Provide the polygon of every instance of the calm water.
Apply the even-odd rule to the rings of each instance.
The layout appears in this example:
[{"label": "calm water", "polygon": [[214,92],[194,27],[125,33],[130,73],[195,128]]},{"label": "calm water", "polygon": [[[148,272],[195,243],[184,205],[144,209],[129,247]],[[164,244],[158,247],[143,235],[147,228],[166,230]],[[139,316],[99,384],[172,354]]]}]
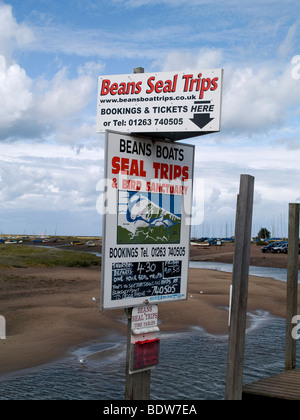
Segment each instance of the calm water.
[{"label": "calm water", "polygon": [[[112,400],[123,399],[125,384],[125,365],[126,345],[124,337],[112,336],[101,342],[88,343],[84,347],[71,349],[68,357],[58,362],[12,374],[0,376],[0,399],[24,400],[33,399],[46,399],[57,400],[61,399],[106,400]],[[216,336],[208,334],[200,328],[192,328],[189,332],[172,334],[161,334],[160,359],[159,365],[152,371],[151,380],[151,399],[156,400],[173,399],[180,400],[219,400],[224,398],[226,373],[228,336]],[[278,373],[284,370],[285,325],[284,319],[274,317],[263,311],[259,311],[249,314],[250,324],[246,337],[244,383],[251,382],[260,378]],[[298,344],[297,357],[297,362],[300,362],[300,353]],[[275,277],[266,273],[261,275]]]},{"label": "calm water", "polygon": [[[287,270],[279,268],[261,267],[251,266],[249,268],[249,274],[255,276],[273,278],[282,281],[286,282],[287,276]],[[198,261],[191,261],[189,266],[192,268],[202,268],[215,270],[220,271],[228,272],[232,273],[232,264],[214,262]],[[300,281],[300,277],[299,275],[300,271],[298,271],[298,284]]]}]

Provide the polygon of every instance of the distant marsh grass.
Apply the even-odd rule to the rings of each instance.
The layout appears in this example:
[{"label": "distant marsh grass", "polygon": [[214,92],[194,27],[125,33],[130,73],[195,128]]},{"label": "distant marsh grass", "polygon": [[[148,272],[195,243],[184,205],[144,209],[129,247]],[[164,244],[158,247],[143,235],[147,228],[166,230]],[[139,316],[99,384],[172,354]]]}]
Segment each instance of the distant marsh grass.
[{"label": "distant marsh grass", "polygon": [[80,267],[101,266],[101,258],[93,254],[87,252],[71,251],[60,250],[52,248],[39,248],[35,246],[30,246],[19,244],[13,245],[15,244],[4,245],[6,244],[0,244],[0,267],[7,268],[47,267],[61,266],[72,267]]}]

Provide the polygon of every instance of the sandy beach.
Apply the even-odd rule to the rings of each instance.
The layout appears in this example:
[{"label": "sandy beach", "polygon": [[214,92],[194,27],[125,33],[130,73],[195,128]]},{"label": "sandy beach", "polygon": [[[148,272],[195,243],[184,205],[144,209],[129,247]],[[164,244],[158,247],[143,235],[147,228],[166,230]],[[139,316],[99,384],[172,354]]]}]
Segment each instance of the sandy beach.
[{"label": "sandy beach", "polygon": [[[6,318],[7,326],[7,340],[0,340],[0,374],[35,366],[57,359],[65,355],[70,347],[106,336],[112,333],[126,334],[127,322],[123,310],[99,312],[99,304],[91,299],[100,296],[100,284],[101,268],[72,268],[56,267],[50,268],[2,269],[0,275],[1,292],[0,301],[0,314]],[[223,308],[228,306],[231,274],[211,270],[197,269],[190,269],[187,301],[167,303],[159,305],[160,328],[162,332],[186,330],[192,326],[200,326],[210,333],[217,334],[227,333],[228,312]],[[263,309],[276,316],[285,317],[285,306],[286,284],[277,280],[250,276],[249,285],[248,311]],[[232,244],[221,247],[209,247],[205,249],[197,247],[191,247],[191,260],[231,262],[234,248]],[[259,247],[251,247],[251,265],[278,267],[286,267],[287,255],[262,254]]]}]

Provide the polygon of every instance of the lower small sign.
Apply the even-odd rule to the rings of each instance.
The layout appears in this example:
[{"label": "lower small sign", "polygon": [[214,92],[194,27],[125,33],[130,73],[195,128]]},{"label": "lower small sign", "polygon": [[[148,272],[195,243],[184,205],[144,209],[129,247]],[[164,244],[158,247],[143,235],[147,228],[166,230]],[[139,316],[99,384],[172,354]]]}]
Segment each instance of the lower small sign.
[{"label": "lower small sign", "polygon": [[132,311],[132,330],[134,331],[145,330],[145,332],[150,332],[150,329],[152,329],[157,326],[158,320],[158,306],[156,305],[145,305],[147,306],[142,306],[133,308]]},{"label": "lower small sign", "polygon": [[142,369],[149,368],[158,364],[159,354],[159,339],[158,338],[151,340],[139,341],[134,344],[134,352],[133,369],[136,370]]}]

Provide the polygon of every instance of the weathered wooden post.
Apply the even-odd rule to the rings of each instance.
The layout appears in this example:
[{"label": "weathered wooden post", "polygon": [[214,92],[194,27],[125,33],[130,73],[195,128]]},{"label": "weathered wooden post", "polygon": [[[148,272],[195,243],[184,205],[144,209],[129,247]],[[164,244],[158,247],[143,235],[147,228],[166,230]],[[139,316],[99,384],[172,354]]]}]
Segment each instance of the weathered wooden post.
[{"label": "weathered wooden post", "polygon": [[[150,388],[151,370],[147,370],[142,372],[130,373],[131,356],[132,346],[131,348],[132,326],[132,308],[124,309],[125,315],[128,319],[127,336],[127,342],[126,365],[125,392],[125,400],[150,400]],[[133,74],[144,73],[144,68],[138,67],[134,69]]]},{"label": "weathered wooden post", "polygon": [[132,346],[131,342],[132,332],[132,308],[128,308],[130,309],[125,309],[125,313],[128,318],[127,341],[126,367],[125,390],[125,400],[150,400],[150,391],[151,373],[151,369],[140,372],[136,372],[134,373],[130,372],[130,368],[132,356]]},{"label": "weathered wooden post", "polygon": [[247,304],[248,290],[248,280],[250,256],[251,234],[252,219],[254,184],[254,177],[247,175],[241,175],[240,184],[240,189],[237,202],[236,227],[235,230],[235,248],[233,270],[232,298],[230,322],[228,352],[225,400],[242,400],[243,374],[244,356]]},{"label": "weathered wooden post", "polygon": [[298,289],[298,255],[299,233],[299,204],[291,203],[289,205],[289,221],[288,244],[287,282],[286,318],[286,341],[285,364],[285,370],[291,370],[296,368],[296,341],[292,336],[292,319],[297,313]]}]

